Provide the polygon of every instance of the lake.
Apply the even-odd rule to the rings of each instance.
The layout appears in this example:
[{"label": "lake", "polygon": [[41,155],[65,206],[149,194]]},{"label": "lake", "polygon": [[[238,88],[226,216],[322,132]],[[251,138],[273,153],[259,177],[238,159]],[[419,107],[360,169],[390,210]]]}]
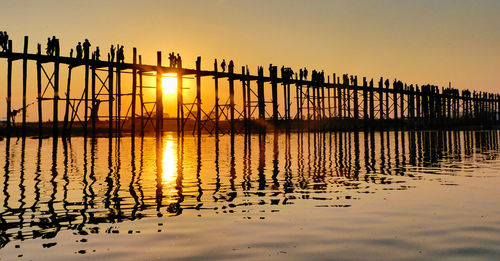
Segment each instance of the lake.
[{"label": "lake", "polygon": [[102,260],[333,260],[500,260],[500,131],[447,131],[275,133],[213,137],[207,135],[178,137],[174,134],[164,133],[163,137],[87,139],[73,136],[69,141],[46,139],[3,139],[0,144],[0,260],[70,260],[87,259]]}]

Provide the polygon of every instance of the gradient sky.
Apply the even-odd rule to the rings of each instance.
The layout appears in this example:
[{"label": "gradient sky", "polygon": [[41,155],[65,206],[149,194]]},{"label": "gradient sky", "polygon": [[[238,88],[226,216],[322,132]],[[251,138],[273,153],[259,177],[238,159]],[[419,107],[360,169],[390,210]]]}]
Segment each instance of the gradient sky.
[{"label": "gradient sky", "polygon": [[[405,82],[419,84],[431,83],[446,87],[450,81],[458,89],[469,88],[482,91],[499,92],[500,40],[500,1],[496,0],[423,0],[417,1],[395,0],[352,1],[318,0],[299,1],[295,0],[195,0],[132,1],[128,0],[98,1],[4,1],[0,10],[0,29],[10,33],[16,51],[22,51],[22,39],[24,35],[30,36],[30,51],[35,52],[37,41],[45,44],[47,36],[61,37],[62,53],[67,55],[77,42],[85,38],[90,39],[94,46],[101,46],[102,54],[110,44],[120,43],[126,46],[126,59],[130,59],[132,47],[137,47],[147,63],[155,63],[156,51],[182,53],[184,66],[194,68],[194,62],[197,56],[202,56],[202,68],[211,70],[214,58],[234,59],[237,68],[248,63],[253,73],[258,65],[263,65],[266,69],[269,63],[297,68],[306,66],[310,69],[324,69],[326,73],[355,74],[360,76],[398,78]],[[0,64],[0,92],[5,93],[5,59]]]}]

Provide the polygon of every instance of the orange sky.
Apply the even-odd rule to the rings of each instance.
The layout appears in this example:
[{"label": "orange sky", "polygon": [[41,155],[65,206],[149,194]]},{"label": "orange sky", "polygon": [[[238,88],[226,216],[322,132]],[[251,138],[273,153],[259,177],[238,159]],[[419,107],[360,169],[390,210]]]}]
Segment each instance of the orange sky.
[{"label": "orange sky", "polygon": [[[323,69],[329,74],[356,74],[360,76],[397,78],[408,83],[422,84],[429,83],[445,86],[451,81],[454,87],[461,89],[469,88],[482,91],[499,92],[500,42],[500,1],[455,1],[449,0],[433,1],[429,0],[415,1],[339,1],[253,0],[249,1],[219,0],[152,1],[10,1],[2,4],[0,30],[8,31],[17,51],[21,51],[23,35],[30,35],[30,51],[35,52],[37,42],[45,43],[48,36],[55,35],[61,39],[62,54],[67,55],[77,42],[87,38],[104,53],[111,44],[125,44],[126,61],[130,61],[131,47],[137,47],[147,63],[155,63],[156,50],[166,53],[172,51],[179,52],[183,57],[183,66],[193,68],[196,56],[202,56],[202,68],[212,69],[214,58],[234,59],[238,73],[241,65],[248,65],[254,74],[258,65],[267,67],[270,63],[289,66],[296,69],[306,66],[310,69]],[[14,108],[18,108],[20,103],[20,92],[21,62],[16,62],[14,69]],[[6,60],[0,60],[0,96],[5,97]],[[34,66],[30,65],[29,89],[34,90],[28,96],[28,103],[34,101],[36,87]],[[204,82],[204,106],[210,107],[212,102],[210,90],[212,84],[207,78]],[[78,77],[74,72],[74,89],[82,85]],[[65,72],[61,74],[61,90],[65,85]],[[0,107],[0,118],[5,120],[5,109]],[[193,87],[194,81],[186,78],[186,85]],[[172,112],[174,107],[167,106],[166,112]]]}]

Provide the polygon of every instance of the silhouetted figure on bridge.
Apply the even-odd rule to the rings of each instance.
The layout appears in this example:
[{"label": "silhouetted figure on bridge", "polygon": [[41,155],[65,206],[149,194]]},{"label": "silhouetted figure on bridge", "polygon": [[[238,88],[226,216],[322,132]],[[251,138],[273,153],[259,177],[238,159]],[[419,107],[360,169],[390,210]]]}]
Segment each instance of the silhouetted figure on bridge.
[{"label": "silhouetted figure on bridge", "polygon": [[299,79],[302,80],[304,76],[304,73],[302,67],[299,71]]},{"label": "silhouetted figure on bridge", "polygon": [[75,50],[71,49],[70,50],[70,58],[73,58],[73,51]]},{"label": "silhouetted figure on bridge", "polygon": [[82,59],[83,55],[83,51],[82,47],[81,42],[78,42],[78,45],[76,47],[76,59]]},{"label": "silhouetted figure on bridge", "polygon": [[172,53],[169,53],[169,62],[170,66],[168,67],[176,67],[176,58],[174,52],[170,52]]},{"label": "silhouetted figure on bridge", "polygon": [[234,64],[232,60],[229,62],[228,68],[228,72],[234,72]]},{"label": "silhouetted figure on bridge", "polygon": [[95,60],[99,60],[100,58],[100,51],[99,47],[96,47],[95,54]]},{"label": "silhouetted figure on bridge", "polygon": [[182,60],[180,55],[178,54],[180,53],[177,53],[176,62],[178,68],[182,68]]},{"label": "silhouetted figure on bridge", "polygon": [[304,80],[307,80],[308,75],[308,71],[307,68],[304,68]]},{"label": "silhouetted figure on bridge", "polygon": [[115,45],[111,45],[110,50],[110,62],[114,62],[116,50],[114,46]]},{"label": "silhouetted figure on bridge", "polygon": [[118,45],[117,50],[117,62],[120,63],[124,63],[124,46],[122,45],[123,46]]},{"label": "silhouetted figure on bridge", "polygon": [[226,68],[226,63],[224,58],[221,64],[222,72],[225,72]]},{"label": "silhouetted figure on bridge", "polygon": [[85,39],[85,40],[83,44],[83,55],[85,60],[88,60],[90,55],[90,47],[91,45],[89,41],[87,40],[89,39]]},{"label": "silhouetted figure on bridge", "polygon": [[8,51],[8,39],[9,37],[6,31],[2,32],[0,32],[0,46],[2,47],[2,51],[4,52]]},{"label": "silhouetted figure on bridge", "polygon": [[53,53],[53,55],[55,54],[59,54],[60,52],[59,39],[57,39],[54,35],[52,38],[53,51],[52,49]]},{"label": "silhouetted figure on bridge", "polygon": [[53,55],[52,54],[52,42],[50,38],[50,36],[47,41],[46,54],[49,56]]}]

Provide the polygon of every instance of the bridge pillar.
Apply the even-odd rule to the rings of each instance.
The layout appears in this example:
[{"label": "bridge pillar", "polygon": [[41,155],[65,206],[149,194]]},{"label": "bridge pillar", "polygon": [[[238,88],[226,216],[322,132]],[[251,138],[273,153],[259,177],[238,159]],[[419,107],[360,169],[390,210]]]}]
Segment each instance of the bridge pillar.
[{"label": "bridge pillar", "polygon": [[22,81],[23,97],[22,106],[23,110],[22,119],[22,137],[26,136],[26,126],[27,106],[26,102],[27,90],[27,61],[26,57],[28,50],[28,36],[24,36],[24,47],[23,51],[24,55],[23,64],[23,77]]},{"label": "bridge pillar", "polygon": [[162,61],[161,60],[161,55],[162,57],[161,51],[157,51],[157,61],[156,82],[156,132],[157,136],[161,134],[163,130],[163,102],[162,77],[162,73],[161,65]]},{"label": "bridge pillar", "polygon": [[214,78],[215,90],[215,135],[218,136],[219,132],[219,97],[218,76],[217,77],[218,71],[218,66],[217,59],[215,59],[214,64],[214,70],[215,74]]}]

